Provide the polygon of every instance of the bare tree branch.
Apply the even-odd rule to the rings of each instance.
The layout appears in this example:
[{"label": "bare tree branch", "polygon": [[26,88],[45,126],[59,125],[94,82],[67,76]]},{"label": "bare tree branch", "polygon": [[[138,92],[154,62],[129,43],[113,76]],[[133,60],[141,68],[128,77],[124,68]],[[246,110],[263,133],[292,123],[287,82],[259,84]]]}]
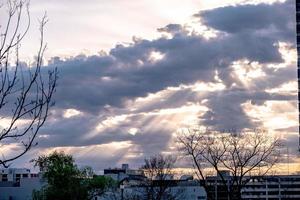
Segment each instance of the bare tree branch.
[{"label": "bare tree branch", "polygon": [[145,163],[143,167],[141,168],[143,169],[145,174],[148,178],[144,184],[145,190],[146,190],[145,195],[145,199],[152,200],[174,200],[179,199],[179,195],[175,194],[175,195],[171,193],[170,186],[171,188],[170,182],[167,181],[171,180],[169,178],[173,173],[173,169],[176,161],[176,157],[172,156],[165,156],[161,154],[157,154],[159,155],[152,156],[149,158],[145,159]]},{"label": "bare tree branch", "polygon": [[[35,139],[40,129],[44,124],[48,116],[48,112],[52,102],[53,93],[55,92],[57,77],[57,69],[53,69],[48,71],[42,67],[44,54],[46,47],[44,40],[44,28],[47,22],[46,14],[40,21],[40,43],[34,66],[30,67],[25,66],[20,62],[19,57],[20,44],[26,35],[30,26],[29,1],[25,0],[8,0],[7,5],[7,21],[5,26],[0,26],[0,110],[1,120],[5,120],[5,126],[1,127],[0,134],[0,143],[2,147],[13,144],[18,148],[13,155],[5,156],[5,153],[0,160],[0,165],[7,167],[10,162],[24,155],[34,144]],[[26,20],[25,28],[21,29],[21,24]],[[14,65],[10,64],[12,59],[16,61]],[[15,58],[10,56],[15,50]],[[27,70],[27,73],[24,73],[23,69]],[[0,9],[4,9],[3,5]],[[27,13],[24,16],[23,12]]]},{"label": "bare tree branch", "polygon": [[[178,138],[179,150],[185,154],[183,155],[190,157],[198,177],[204,180],[205,178],[204,169],[209,168],[214,169],[227,191],[228,197],[231,199],[236,199],[240,198],[241,189],[246,184],[249,177],[254,173],[257,175],[266,175],[278,161],[279,155],[279,150],[281,146],[278,139],[270,137],[265,131],[258,130],[236,133],[234,134],[230,132],[224,133],[206,130],[202,131],[198,129],[189,129],[181,134]],[[209,196],[209,188],[206,182],[202,181],[202,185]],[[225,170],[231,173],[230,180],[221,173]],[[208,196],[208,198],[213,199],[213,197]]]}]

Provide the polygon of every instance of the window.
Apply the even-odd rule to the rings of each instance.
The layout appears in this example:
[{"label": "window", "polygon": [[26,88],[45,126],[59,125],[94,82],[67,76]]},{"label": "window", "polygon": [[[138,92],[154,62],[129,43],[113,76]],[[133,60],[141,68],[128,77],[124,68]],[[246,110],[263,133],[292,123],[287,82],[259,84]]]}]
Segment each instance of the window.
[{"label": "window", "polygon": [[3,174],[2,177],[2,181],[4,182],[8,181],[8,179],[7,174]]}]

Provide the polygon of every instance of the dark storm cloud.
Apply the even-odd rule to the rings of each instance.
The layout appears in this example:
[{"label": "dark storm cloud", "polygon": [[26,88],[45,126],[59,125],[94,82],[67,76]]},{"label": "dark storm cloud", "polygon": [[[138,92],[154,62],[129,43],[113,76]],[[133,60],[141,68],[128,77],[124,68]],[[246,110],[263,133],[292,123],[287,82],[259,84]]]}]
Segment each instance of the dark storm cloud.
[{"label": "dark storm cloud", "polygon": [[[212,81],[215,74],[215,70],[221,69],[227,69],[233,61],[241,59],[255,60],[261,63],[274,63],[282,61],[281,56],[276,46],[274,46],[275,40],[262,36],[254,36],[249,33],[226,36],[207,40],[199,36],[178,35],[170,39],[162,38],[152,41],[145,40],[135,43],[129,47],[119,46],[111,50],[111,53],[107,56],[99,56],[85,57],[80,59],[74,58],[58,64],[61,75],[60,84],[57,91],[58,100],[57,102],[59,107],[70,107],[91,112],[95,112],[99,111],[106,105],[121,107],[125,100],[132,99],[145,96],[149,93],[154,93],[171,86],[178,86],[181,84],[191,84],[198,80],[207,82]],[[158,51],[164,54],[164,58],[157,62],[153,63],[147,60],[151,51]]]},{"label": "dark storm cloud", "polygon": [[241,104],[250,101],[251,104],[256,105],[260,105],[267,101],[272,101],[270,100],[279,101],[288,101],[295,100],[296,97],[292,95],[288,95],[270,94],[260,90],[254,91],[249,90],[240,88],[234,88],[209,94],[207,106],[211,109],[202,116],[201,119],[206,124],[213,127],[217,130],[222,131],[231,129],[240,130],[244,128],[255,128],[260,126],[261,122],[257,121],[253,121],[242,108]]},{"label": "dark storm cloud", "polygon": [[[246,32],[262,34],[266,35],[268,37],[272,37],[277,36],[277,39],[283,40],[287,40],[292,42],[295,40],[294,33],[294,25],[295,15],[293,14],[295,11],[295,3],[293,0],[289,0],[285,3],[263,4],[255,5],[251,5],[231,6],[205,11],[195,15],[196,17],[200,17],[206,25],[215,29],[229,33],[233,34],[237,34],[242,32]],[[269,29],[273,29],[273,32],[277,32],[277,34],[269,34],[269,31],[263,32],[259,32],[262,30],[267,30]]]},{"label": "dark storm cloud", "polygon": [[[232,76],[231,62],[243,59],[259,62],[263,66],[270,63],[281,63],[283,60],[276,44],[280,41],[293,42],[295,35],[293,13],[292,0],[285,3],[269,5],[263,4],[219,8],[199,13],[195,17],[201,17],[207,26],[223,31],[216,38],[207,39],[199,35],[189,33],[182,25],[172,24],[158,30],[172,34],[171,38],[162,37],[154,40],[135,39],[129,46],[119,45],[114,48],[106,55],[78,56],[64,60],[57,58],[53,59],[49,66],[57,66],[60,72],[60,77],[56,95],[56,109],[62,113],[64,109],[73,108],[81,111],[85,114],[67,119],[61,115],[52,117],[42,132],[50,137],[39,139],[41,147],[66,146],[86,146],[96,144],[105,144],[117,141],[129,141],[138,147],[136,151],[146,154],[167,149],[172,130],[163,126],[159,121],[151,128],[145,128],[155,121],[157,116],[142,115],[141,112],[150,112],[154,110],[179,107],[188,102],[199,102],[203,99],[208,100],[205,104],[210,110],[198,119],[205,125],[220,129],[255,127],[260,124],[253,121],[242,108],[241,104],[250,101],[254,104],[261,104],[267,100],[294,100],[294,96],[272,95],[266,93],[265,89],[274,88],[285,82],[295,78],[294,68],[274,69],[263,67],[268,77],[260,79],[249,88],[242,88],[236,76]],[[150,93],[154,93],[164,90],[169,87],[177,87],[183,84],[192,84],[197,81],[208,82],[215,82],[215,71],[219,71],[219,77],[226,86],[226,90],[200,94],[187,88],[166,95],[166,100],[150,102],[132,112],[129,102],[139,97],[145,97]],[[126,121],[116,125],[103,131],[98,131],[94,128],[103,120],[110,116],[118,115],[120,114],[130,115]],[[165,55],[161,60],[155,61],[148,58],[153,50]],[[135,135],[128,134],[128,129],[132,127],[139,128],[139,133]],[[234,87],[234,82],[239,85]],[[95,133],[89,138],[90,133]]]},{"label": "dark storm cloud", "polygon": [[[224,35],[208,40],[200,36],[188,35],[186,31],[181,25],[171,24],[158,30],[173,33],[172,39],[162,38],[153,41],[145,40],[137,40],[129,46],[119,45],[112,49],[108,55],[102,56],[79,56],[63,61],[57,60],[52,64],[59,67],[61,75],[60,85],[58,89],[58,106],[65,107],[71,107],[92,112],[100,111],[104,105],[109,105],[119,107],[123,105],[125,100],[145,96],[149,93],[154,93],[170,86],[177,86],[181,84],[189,84],[199,80],[212,82],[215,70],[223,71],[222,75],[225,83],[230,81],[228,66],[234,61],[240,59],[246,59],[262,63],[281,62],[282,58],[275,45],[279,38],[283,40],[287,38],[290,42],[294,35],[294,28],[288,24],[293,24],[291,8],[291,0],[286,3],[270,5],[249,5],[234,7],[228,7],[207,11],[198,15],[211,27],[230,33],[229,35]],[[155,63],[149,62],[149,56],[152,51],[158,51],[165,55],[163,59]],[[251,17],[259,17],[260,20],[255,20]],[[264,35],[258,31],[264,31]],[[274,29],[269,29],[272,25]]]}]

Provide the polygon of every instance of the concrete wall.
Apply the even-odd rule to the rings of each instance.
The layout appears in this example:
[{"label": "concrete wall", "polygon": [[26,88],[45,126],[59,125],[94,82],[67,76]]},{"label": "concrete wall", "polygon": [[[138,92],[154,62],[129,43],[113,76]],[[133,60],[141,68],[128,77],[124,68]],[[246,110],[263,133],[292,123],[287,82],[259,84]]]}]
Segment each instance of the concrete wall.
[{"label": "concrete wall", "polygon": [[0,187],[0,200],[31,200],[32,198],[32,193],[34,189],[36,190],[40,190],[44,183],[43,182],[39,177],[34,177],[36,178],[25,178],[20,180],[20,186],[18,187],[3,187],[5,186]]}]

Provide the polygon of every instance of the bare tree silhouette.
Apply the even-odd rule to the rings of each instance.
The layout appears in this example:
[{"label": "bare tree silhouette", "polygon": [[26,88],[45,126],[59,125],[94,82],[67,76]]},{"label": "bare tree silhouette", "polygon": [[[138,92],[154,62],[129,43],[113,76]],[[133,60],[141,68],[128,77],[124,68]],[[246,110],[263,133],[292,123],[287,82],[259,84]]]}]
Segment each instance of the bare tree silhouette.
[{"label": "bare tree silhouette", "polygon": [[[21,43],[28,32],[30,26],[29,3],[27,0],[8,0],[7,3],[0,6],[0,10],[7,14],[4,22],[0,26],[0,115],[1,119],[0,122],[1,126],[0,133],[0,150],[2,155],[0,158],[0,165],[7,167],[10,162],[23,156],[35,143],[35,139],[40,129],[44,124],[47,118],[49,109],[52,103],[51,99],[55,91],[57,79],[57,69],[48,70],[42,69],[43,57],[46,47],[44,40],[44,28],[47,21],[46,14],[40,21],[40,39],[38,51],[34,65],[27,68],[19,59],[19,52]],[[14,150],[7,153],[7,148],[12,149],[10,145],[14,145]]]},{"label": "bare tree silhouette", "polygon": [[[227,190],[228,198],[231,199],[241,199],[241,188],[246,184],[248,180],[246,177],[253,175],[258,175],[263,176],[267,174],[278,161],[279,155],[280,143],[278,139],[270,137],[266,132],[257,130],[248,132],[221,133],[207,130],[203,131],[196,129],[188,129],[179,136],[178,139],[181,153],[182,152],[191,159],[197,176],[199,180],[205,180],[206,176],[204,169],[206,168],[210,168],[214,170],[220,178],[222,183]],[[225,170],[230,172],[231,178],[229,182],[221,171]],[[208,191],[209,189],[206,181],[201,181],[201,183],[209,195]],[[213,197],[207,196],[211,199]]]}]

